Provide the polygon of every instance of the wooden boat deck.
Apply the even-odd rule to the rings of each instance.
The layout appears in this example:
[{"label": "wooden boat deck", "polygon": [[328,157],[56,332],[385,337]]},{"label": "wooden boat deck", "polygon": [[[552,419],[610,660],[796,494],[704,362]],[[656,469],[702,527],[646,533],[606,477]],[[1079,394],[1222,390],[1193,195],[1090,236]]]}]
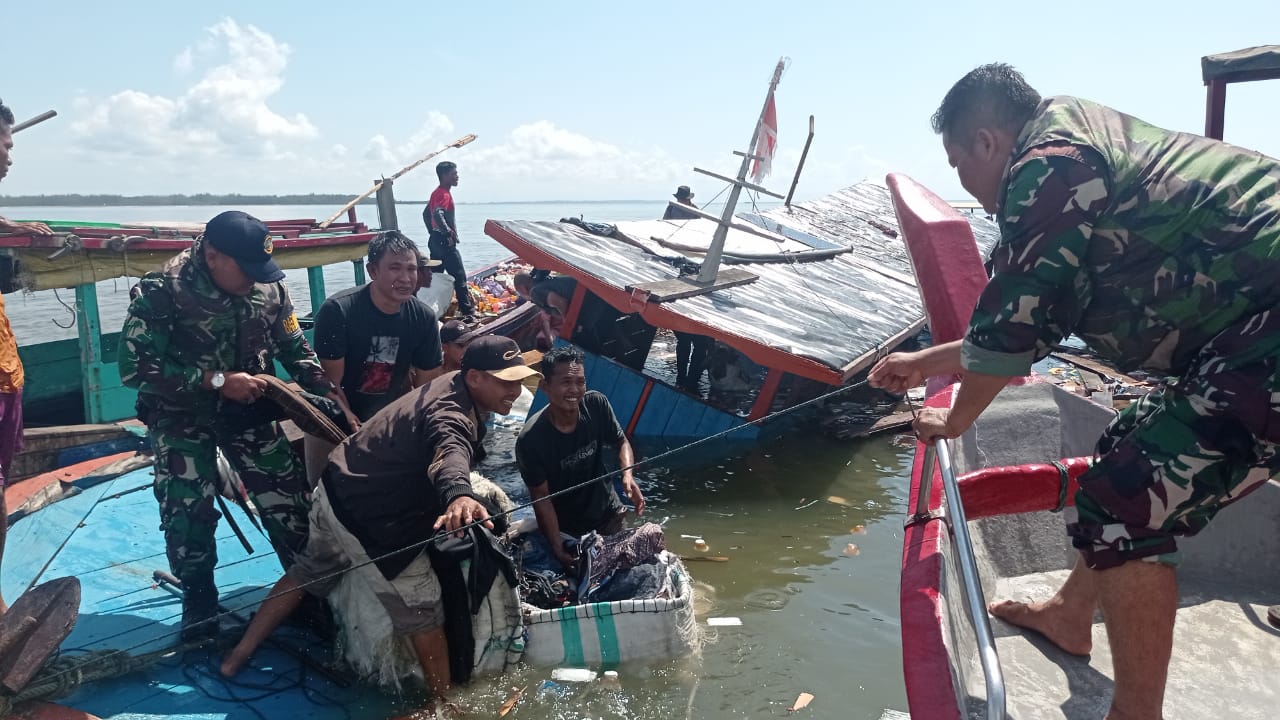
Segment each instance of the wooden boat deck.
[{"label": "wooden boat deck", "polygon": [[[152,572],[168,567],[155,499],[151,491],[152,475],[149,466],[93,486],[15,522],[9,532],[3,577],[4,597],[17,598],[34,579],[47,580],[72,574],[81,580],[82,600],[78,623],[63,647],[63,655],[129,648],[134,655],[176,645],[181,613],[181,600],[153,583]],[[217,675],[218,652],[205,650],[170,657],[139,674],[93,683],[57,702],[105,717],[141,718],[179,716],[196,720],[246,716],[246,705],[237,699],[264,695],[264,691],[225,684]],[[366,687],[342,688],[316,673],[303,670],[298,661],[277,650],[266,648],[240,680],[269,684],[281,691],[254,701],[251,707],[266,717],[284,717],[305,711],[307,716],[323,720],[350,717],[342,705],[360,708],[368,716],[389,716],[394,700]],[[231,609],[246,607],[246,618],[282,571],[265,537],[258,535],[238,508],[231,508],[256,552],[247,555],[225,522],[219,525],[217,575],[222,603]],[[323,661],[326,650],[309,635],[285,628],[279,636]]]}]

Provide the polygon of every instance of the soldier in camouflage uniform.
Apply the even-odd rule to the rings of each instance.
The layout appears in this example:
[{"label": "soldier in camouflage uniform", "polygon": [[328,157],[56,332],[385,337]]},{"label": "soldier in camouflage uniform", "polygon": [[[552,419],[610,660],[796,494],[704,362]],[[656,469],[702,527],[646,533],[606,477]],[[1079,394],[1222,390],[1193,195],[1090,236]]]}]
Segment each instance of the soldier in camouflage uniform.
[{"label": "soldier in camouflage uniform", "polygon": [[306,391],[333,397],[333,389],[299,327],[281,271],[271,258],[271,239],[264,223],[244,213],[229,211],[212,219],[193,248],[175,257],[161,271],[144,276],[123,327],[119,366],[124,385],[138,389],[139,417],[147,424],[155,457],[155,487],[171,570],[184,586],[183,636],[188,639],[216,632],[216,623],[199,624],[217,613],[217,592],[212,573],[217,561],[215,531],[219,514],[214,505],[218,482],[214,449],[221,449],[255,503],[274,548],[286,568],[307,540],[308,487],[302,466],[273,418],[256,413],[254,404],[266,387],[254,374],[272,373],[277,358]]},{"label": "soldier in camouflage uniform", "polygon": [[1102,605],[1116,674],[1110,718],[1160,718],[1177,598],[1175,536],[1194,536],[1224,506],[1242,498],[1280,470],[1280,160],[1198,136],[1167,131],[1094,103],[1071,97],[1041,98],[1011,66],[998,64],[979,67],[953,86],[932,121],[963,184],[999,222],[1002,235],[989,260],[990,281],[980,297],[965,339],[916,353],[894,354],[872,369],[873,383],[900,391],[928,376],[965,371],[952,409],[921,412],[915,428],[922,439],[962,434],[1012,376],[1022,376],[1064,336],[1074,333],[1122,370],[1139,368],[1177,378],[1119,414],[1097,445],[1098,462],[1082,478],[1067,529],[1082,558],[1059,593],[1046,603],[992,603],[992,614],[1037,631],[1070,653],[1089,654],[1094,611]]}]

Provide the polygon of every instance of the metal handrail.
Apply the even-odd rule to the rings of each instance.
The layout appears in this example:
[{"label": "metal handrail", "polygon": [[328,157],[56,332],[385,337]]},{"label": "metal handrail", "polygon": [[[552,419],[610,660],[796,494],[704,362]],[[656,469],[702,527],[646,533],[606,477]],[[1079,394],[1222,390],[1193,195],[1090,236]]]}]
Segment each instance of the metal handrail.
[{"label": "metal handrail", "polygon": [[986,604],[979,577],[975,557],[947,440],[938,437],[931,448],[927,447],[921,483],[932,476],[932,455],[936,456],[947,504],[947,523],[955,543],[960,567],[960,576],[970,621],[978,646],[987,694],[987,720],[1005,720],[1006,694],[1004,679],[987,614]]}]

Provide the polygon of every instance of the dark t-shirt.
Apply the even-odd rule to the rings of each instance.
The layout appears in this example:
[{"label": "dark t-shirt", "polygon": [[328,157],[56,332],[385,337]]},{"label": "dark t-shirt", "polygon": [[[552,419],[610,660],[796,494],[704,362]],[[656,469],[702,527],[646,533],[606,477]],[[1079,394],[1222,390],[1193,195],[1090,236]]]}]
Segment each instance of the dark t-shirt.
[{"label": "dark t-shirt", "polygon": [[[478,418],[460,372],[448,373],[392,402],[334,450],[322,479],[336,517],[360,542],[371,559],[431,538],[435,533],[431,526],[449,503],[461,495],[472,495],[469,477],[471,464],[479,457],[486,424]],[[397,576],[423,548],[419,547],[376,562],[377,566],[388,579]]]},{"label": "dark t-shirt", "polygon": [[[456,231],[457,227],[455,221],[455,209],[450,189],[445,187],[438,187],[432,192],[427,206],[424,210],[424,221],[430,235],[446,236],[451,228]],[[438,210],[443,210],[447,229],[439,224]]]},{"label": "dark t-shirt", "polygon": [[574,278],[567,276],[555,276],[535,283],[530,290],[530,300],[536,305],[547,310],[556,311],[548,302],[548,295],[553,292],[562,297],[567,301],[571,301],[576,289],[577,282]]},{"label": "dark t-shirt", "polygon": [[[604,446],[617,448],[624,439],[623,431],[606,397],[597,391],[587,391],[579,404],[579,420],[573,433],[562,433],[554,425],[546,407],[528,420],[517,439],[516,458],[523,480],[532,488],[548,482],[548,492],[552,493],[593,480],[606,472]],[[611,481],[598,481],[585,488],[552,499],[561,531],[572,536],[580,536],[600,527],[625,510]]]},{"label": "dark t-shirt", "polygon": [[320,359],[344,359],[345,365],[341,386],[355,415],[363,422],[410,389],[409,374],[410,366],[430,371],[443,363],[437,320],[433,311],[418,299],[412,298],[401,306],[397,314],[382,313],[372,302],[370,287],[366,284],[337,293],[325,301],[315,316],[315,351]]},{"label": "dark t-shirt", "polygon": [[[662,219],[667,220],[677,220],[696,219],[702,216],[685,209],[683,204],[678,202],[669,202]],[[697,208],[690,203],[688,207]]]}]

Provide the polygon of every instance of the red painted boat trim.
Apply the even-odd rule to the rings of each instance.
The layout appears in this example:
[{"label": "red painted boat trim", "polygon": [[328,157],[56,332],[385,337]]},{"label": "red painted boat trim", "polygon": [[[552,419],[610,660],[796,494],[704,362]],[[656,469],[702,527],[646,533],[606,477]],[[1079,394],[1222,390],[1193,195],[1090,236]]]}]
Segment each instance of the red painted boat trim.
[{"label": "red painted boat trim", "polygon": [[645,408],[655,382],[651,379],[647,379],[635,408],[627,425],[626,434],[628,437],[633,436],[635,430]]},{"label": "red painted boat trim", "polygon": [[[313,220],[266,221],[276,249],[292,249],[366,243],[377,235],[362,223],[335,223],[322,231]],[[112,239],[127,235],[141,236],[147,239],[130,244],[127,249],[135,251],[180,251],[189,247],[198,233],[189,230],[139,226],[114,228],[92,227],[59,227],[59,231],[73,234],[79,238],[83,248],[87,250],[112,250],[109,243]],[[21,235],[0,236],[0,247],[27,249],[57,249],[63,246],[63,236]]]},{"label": "red painted boat trim", "polygon": [[550,269],[574,277],[578,282],[580,291],[584,286],[620,312],[629,313],[637,312],[652,326],[713,337],[742,352],[755,362],[771,369],[775,368],[830,385],[839,385],[844,381],[842,372],[812,360],[795,356],[755,341],[725,332],[721,328],[690,319],[656,303],[647,303],[638,309],[632,303],[631,294],[608,284],[534,246],[494,221],[488,220],[485,227],[486,234],[536,267]]},{"label": "red painted boat trim", "polygon": [[[1061,488],[1062,477],[1058,467],[1045,463],[1011,467],[985,468],[957,478],[964,508],[969,520],[999,515],[1023,513],[1056,509],[1062,493]],[[1069,472],[1064,506],[1073,506],[1075,492],[1078,488],[1078,477],[1091,466],[1092,457],[1079,457],[1060,461]]]},{"label": "red painted boat trim", "polygon": [[582,283],[575,284],[574,294],[570,300],[568,312],[564,319],[560,333],[561,337],[566,340],[571,340],[586,296],[586,289]]},{"label": "red painted boat trim", "polygon": [[[943,633],[942,609],[939,601],[943,556],[941,537],[947,530],[941,518],[910,524],[905,528],[900,583],[900,612],[904,678],[910,714],[914,720],[959,720],[961,716],[946,643]],[[941,478],[935,465],[927,508],[910,505],[918,495],[922,480],[925,445],[918,442],[913,464],[908,517],[941,508],[943,494]],[[927,399],[926,407],[950,407],[952,390],[949,388]]]},{"label": "red painted boat trim", "polygon": [[11,514],[33,497],[49,491],[51,486],[72,482],[91,475],[99,468],[135,455],[133,450],[95,458],[51,471],[32,476],[5,486],[4,491],[6,511]]}]

